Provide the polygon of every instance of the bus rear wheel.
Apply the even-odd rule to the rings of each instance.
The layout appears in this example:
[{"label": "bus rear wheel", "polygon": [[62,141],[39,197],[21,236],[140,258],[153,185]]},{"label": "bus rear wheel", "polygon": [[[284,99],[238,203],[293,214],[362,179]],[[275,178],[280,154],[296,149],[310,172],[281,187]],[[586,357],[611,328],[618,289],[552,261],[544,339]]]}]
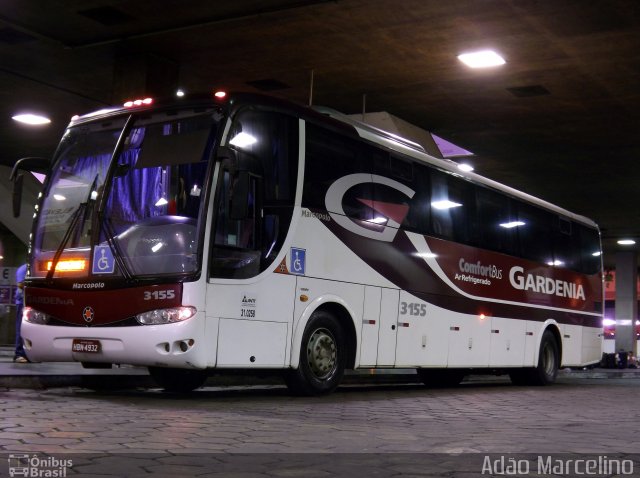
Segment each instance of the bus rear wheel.
[{"label": "bus rear wheel", "polygon": [[149,367],[149,372],[154,381],[167,392],[182,393],[188,393],[202,386],[206,381],[208,374],[206,370],[180,369],[173,368]]},{"label": "bus rear wheel", "polygon": [[560,351],[558,343],[554,335],[550,330],[546,330],[543,334],[540,345],[538,365],[534,368],[513,370],[509,373],[512,383],[516,385],[536,385],[540,386],[555,383],[560,363]]},{"label": "bus rear wheel", "polygon": [[328,394],[337,388],[343,376],[346,361],[345,338],[343,330],[338,320],[330,313],[323,311],[318,311],[313,314],[306,327],[302,340],[300,354],[300,360],[298,369],[290,370],[285,373],[285,381],[290,391],[298,395],[317,395]]},{"label": "bus rear wheel", "polygon": [[558,343],[554,335],[550,330],[546,330],[543,334],[540,345],[539,358],[537,367],[531,370],[531,383],[534,385],[548,385],[554,383],[556,379],[560,363],[560,356]]}]

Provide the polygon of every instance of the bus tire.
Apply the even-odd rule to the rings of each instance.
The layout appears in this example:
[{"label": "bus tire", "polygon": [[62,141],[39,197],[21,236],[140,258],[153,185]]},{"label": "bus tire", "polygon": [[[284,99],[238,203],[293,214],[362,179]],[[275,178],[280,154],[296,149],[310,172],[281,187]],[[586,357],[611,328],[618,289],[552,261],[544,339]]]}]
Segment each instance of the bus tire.
[{"label": "bus tire", "polygon": [[452,369],[437,369],[421,368],[416,370],[418,375],[425,386],[433,388],[455,387],[461,383],[465,376],[464,370]]},{"label": "bus tire", "polygon": [[206,370],[183,369],[156,367],[149,367],[149,372],[154,381],[167,392],[180,393],[188,393],[202,386],[206,381],[208,374]]},{"label": "bus tire", "polygon": [[316,311],[311,317],[306,327],[302,338],[300,354],[300,360],[298,369],[288,370],[285,374],[285,381],[290,391],[297,395],[321,395],[330,393],[336,389],[340,383],[344,372],[346,362],[345,335],[342,327],[337,319],[331,314],[325,311]]},{"label": "bus tire", "polygon": [[554,383],[556,379],[560,363],[560,359],[559,346],[553,333],[549,330],[545,330],[542,336],[540,347],[538,366],[530,370],[530,384],[535,385],[548,385]]}]

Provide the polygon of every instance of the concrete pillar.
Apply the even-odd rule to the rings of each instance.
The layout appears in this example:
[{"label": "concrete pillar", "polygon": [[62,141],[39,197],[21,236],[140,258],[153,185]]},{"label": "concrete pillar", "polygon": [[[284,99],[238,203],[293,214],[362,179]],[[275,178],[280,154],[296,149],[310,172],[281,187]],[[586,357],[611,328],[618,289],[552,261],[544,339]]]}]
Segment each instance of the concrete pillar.
[{"label": "concrete pillar", "polygon": [[156,98],[169,97],[174,95],[179,85],[179,63],[155,54],[130,52],[122,49],[115,59],[112,101],[116,105],[132,99],[143,98],[148,96]]},{"label": "concrete pillar", "polygon": [[616,320],[615,337],[615,351],[632,352],[634,356],[637,356],[637,342],[635,329],[636,329],[635,323],[637,319],[637,294],[638,260],[636,251],[626,251],[616,253],[616,290],[615,313]]}]

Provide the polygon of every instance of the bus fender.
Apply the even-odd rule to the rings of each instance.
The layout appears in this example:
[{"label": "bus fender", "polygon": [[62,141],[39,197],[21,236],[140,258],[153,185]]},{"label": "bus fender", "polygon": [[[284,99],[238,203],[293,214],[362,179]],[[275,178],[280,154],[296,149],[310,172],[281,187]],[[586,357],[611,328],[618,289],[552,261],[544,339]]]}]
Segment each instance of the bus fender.
[{"label": "bus fender", "polygon": [[[547,329],[551,330],[557,338],[560,355],[560,359],[562,358],[562,337],[561,330],[559,325],[555,319],[547,319],[538,330],[536,338],[536,344],[534,360],[534,364],[537,364],[539,359],[541,340],[542,340],[542,336]],[[560,361],[561,366],[562,360],[560,360]]]},{"label": "bus fender", "polygon": [[[327,294],[316,298],[307,305],[298,319],[294,321],[291,351],[290,362],[290,367],[296,369],[299,365],[302,337],[306,327],[313,313],[317,310],[327,305],[336,305],[342,307],[351,320],[356,332],[356,347],[359,349],[360,343],[360,331],[356,324],[354,312],[345,300],[338,296],[330,294]],[[359,350],[356,349],[356,357],[359,357]]]}]

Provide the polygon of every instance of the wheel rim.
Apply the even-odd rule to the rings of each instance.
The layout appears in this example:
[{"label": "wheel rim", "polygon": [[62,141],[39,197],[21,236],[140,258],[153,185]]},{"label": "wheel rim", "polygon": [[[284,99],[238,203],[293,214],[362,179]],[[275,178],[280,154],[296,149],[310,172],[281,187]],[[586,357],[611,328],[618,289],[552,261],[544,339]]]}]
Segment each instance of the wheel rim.
[{"label": "wheel rim", "polygon": [[555,374],[555,354],[552,346],[550,343],[546,343],[543,352],[543,369],[546,376],[551,377]]},{"label": "wheel rim", "polygon": [[325,380],[331,377],[335,372],[337,365],[337,351],[336,342],[334,337],[329,330],[322,328],[314,331],[310,336],[307,347],[307,360],[311,371],[316,378],[320,380]]}]

